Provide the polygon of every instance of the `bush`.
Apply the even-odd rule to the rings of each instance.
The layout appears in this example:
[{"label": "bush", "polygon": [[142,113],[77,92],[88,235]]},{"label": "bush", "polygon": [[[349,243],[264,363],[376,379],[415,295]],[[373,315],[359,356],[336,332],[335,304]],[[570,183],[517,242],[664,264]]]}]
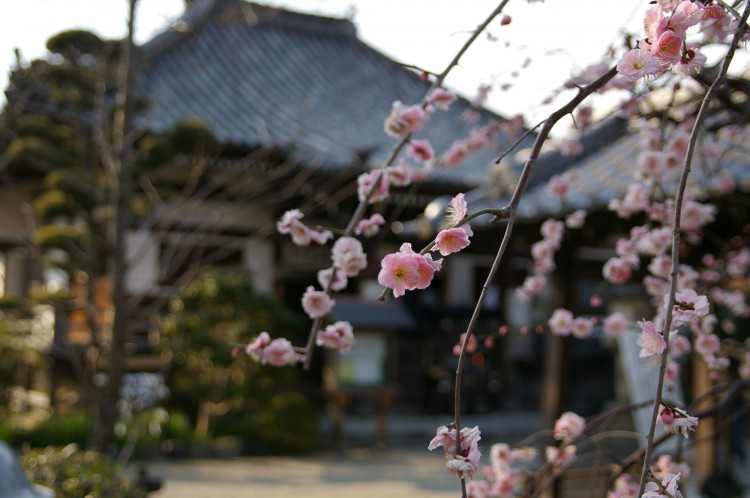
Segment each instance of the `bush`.
[{"label": "bush", "polygon": [[0,440],[8,444],[8,445],[12,445],[14,442],[16,430],[14,428],[9,422],[5,421],[0,422]]},{"label": "bush", "polygon": [[194,428],[188,416],[183,412],[174,410],[169,412],[169,417],[165,425],[164,432],[164,436],[166,439],[189,440],[194,439]]},{"label": "bush", "polygon": [[25,451],[21,456],[20,461],[30,482],[46,486],[54,490],[57,498],[139,498],[147,496],[145,491],[131,482],[123,472],[120,466],[111,462],[106,456],[92,451],[79,451],[74,444],[63,447],[51,447]]},{"label": "bush", "polygon": [[310,451],[316,447],[318,440],[318,429],[317,412],[307,397],[298,393],[282,393],[273,397],[258,416],[256,420],[256,433],[265,450],[274,453],[282,453]]},{"label": "bush", "polygon": [[28,435],[28,441],[30,445],[34,447],[57,446],[67,445],[73,443],[84,446],[87,440],[92,420],[91,416],[81,412],[74,412],[64,415],[55,415],[49,418],[30,431]]}]

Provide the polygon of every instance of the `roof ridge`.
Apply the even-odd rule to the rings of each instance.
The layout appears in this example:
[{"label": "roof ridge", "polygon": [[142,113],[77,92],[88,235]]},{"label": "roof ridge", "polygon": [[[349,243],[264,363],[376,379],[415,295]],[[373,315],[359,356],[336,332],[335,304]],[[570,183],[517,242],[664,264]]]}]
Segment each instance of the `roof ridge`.
[{"label": "roof ridge", "polygon": [[330,17],[293,11],[243,0],[192,0],[179,20],[166,30],[153,38],[142,46],[142,58],[148,59],[199,29],[209,22],[216,21],[223,24],[238,23],[250,26],[270,25],[313,32],[335,33],[356,38],[356,27],[349,19]]}]

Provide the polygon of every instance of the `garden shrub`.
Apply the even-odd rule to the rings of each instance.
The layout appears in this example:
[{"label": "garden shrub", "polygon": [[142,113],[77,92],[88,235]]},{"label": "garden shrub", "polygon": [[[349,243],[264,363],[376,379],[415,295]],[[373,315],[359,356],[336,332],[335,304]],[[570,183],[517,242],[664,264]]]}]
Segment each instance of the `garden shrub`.
[{"label": "garden shrub", "polygon": [[62,447],[50,447],[39,449],[25,450],[19,459],[30,482],[48,487],[54,490],[57,498],[139,498],[147,496],[145,491],[131,482],[122,470],[121,466],[110,461],[108,457],[94,451],[80,451],[75,444]]},{"label": "garden shrub", "polygon": [[316,410],[308,398],[302,394],[289,392],[275,395],[256,418],[256,433],[258,438],[268,452],[277,453],[302,452],[314,449],[318,441],[318,423]]}]

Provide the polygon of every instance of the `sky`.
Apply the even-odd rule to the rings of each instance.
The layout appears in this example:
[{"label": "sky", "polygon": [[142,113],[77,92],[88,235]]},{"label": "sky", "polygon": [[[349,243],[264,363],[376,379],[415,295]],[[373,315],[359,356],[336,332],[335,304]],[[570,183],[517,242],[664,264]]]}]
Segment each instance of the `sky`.
[{"label": "sky", "polygon": [[[481,83],[494,85],[488,101],[490,109],[507,116],[524,113],[530,122],[542,119],[562,102],[562,96],[549,105],[540,104],[576,70],[597,61],[612,44],[621,52],[623,25],[638,31],[649,0],[620,1],[586,0],[548,0],[544,3],[528,3],[524,0],[511,0],[504,11],[513,19],[509,25],[501,26],[498,19],[489,28],[490,36],[483,34],[446,81],[447,86],[470,98]],[[438,73],[442,71],[469,35],[497,5],[498,0],[269,0],[264,3],[299,11],[353,19],[361,40],[395,60]],[[48,37],[62,30],[76,28],[88,29],[105,38],[117,38],[125,35],[127,0],[2,0],[6,3],[0,22],[0,63],[4,89],[10,67],[15,64],[14,47],[21,48],[22,60],[26,61],[45,55],[44,43]],[[139,0],[136,21],[136,41],[141,44],[179,18],[184,6],[184,0]],[[611,100],[598,103],[602,110],[617,103]],[[511,85],[507,90],[499,90],[502,84]],[[526,68],[520,67],[528,59]]]}]

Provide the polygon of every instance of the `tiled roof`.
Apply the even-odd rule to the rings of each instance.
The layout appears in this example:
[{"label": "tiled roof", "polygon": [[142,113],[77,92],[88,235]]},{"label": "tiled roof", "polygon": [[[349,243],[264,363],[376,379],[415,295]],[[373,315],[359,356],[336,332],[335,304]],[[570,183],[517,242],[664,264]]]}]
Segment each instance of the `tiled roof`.
[{"label": "tiled roof", "polygon": [[[313,162],[334,168],[350,167],[363,159],[376,164],[387,156],[395,142],[383,132],[383,123],[395,99],[410,104],[420,102],[429,86],[419,76],[359,41],[350,21],[296,13],[236,0],[195,0],[175,28],[157,37],[144,46],[145,64],[138,86],[152,104],[140,123],[155,132],[165,131],[183,117],[199,117],[209,126],[221,142],[250,148],[269,146],[309,158]],[[466,138],[471,127],[459,118],[471,105],[465,100],[459,100],[446,112],[436,111],[423,132],[414,136],[430,138],[437,151],[446,148],[453,139]],[[461,169],[436,172],[438,180],[474,187],[486,180],[487,166],[497,155],[495,151],[485,150],[471,158]],[[480,123],[497,116],[483,112]],[[506,137],[501,137],[499,145],[505,147],[510,144]]]},{"label": "tiled roof", "polygon": [[[601,123],[583,138],[584,153],[573,161],[554,151],[544,154],[536,164],[527,189],[519,205],[517,216],[519,221],[531,222],[581,209],[592,211],[606,209],[610,200],[623,197],[633,180],[638,167],[638,158],[643,148],[643,141],[638,132],[629,131],[625,120],[616,118]],[[750,149],[743,145],[729,147],[719,162],[705,160],[697,154],[694,158],[688,183],[702,187],[711,196],[716,195],[719,173],[730,175],[741,192],[750,192]],[[507,186],[506,192],[499,196],[492,196],[486,188],[480,188],[467,194],[467,199],[473,199],[472,210],[488,207],[503,207],[509,200],[509,191],[515,187],[522,164],[515,162],[505,166],[499,176]],[[565,172],[570,184],[564,202],[547,192],[546,186],[550,176]],[[677,179],[662,183],[661,187],[668,195],[676,190]]]}]

